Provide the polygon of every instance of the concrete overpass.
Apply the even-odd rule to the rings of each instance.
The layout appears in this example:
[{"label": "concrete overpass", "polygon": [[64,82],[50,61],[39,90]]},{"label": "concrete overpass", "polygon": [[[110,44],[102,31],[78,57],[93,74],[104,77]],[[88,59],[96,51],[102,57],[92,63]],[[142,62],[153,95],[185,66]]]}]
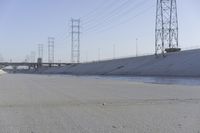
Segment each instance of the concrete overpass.
[{"label": "concrete overpass", "polygon": [[36,63],[22,62],[0,62],[0,68],[3,68],[9,66],[15,67],[22,66],[27,66],[30,70],[31,68],[36,69],[40,67],[46,66],[47,67],[53,67],[64,66],[71,65],[71,63]]}]

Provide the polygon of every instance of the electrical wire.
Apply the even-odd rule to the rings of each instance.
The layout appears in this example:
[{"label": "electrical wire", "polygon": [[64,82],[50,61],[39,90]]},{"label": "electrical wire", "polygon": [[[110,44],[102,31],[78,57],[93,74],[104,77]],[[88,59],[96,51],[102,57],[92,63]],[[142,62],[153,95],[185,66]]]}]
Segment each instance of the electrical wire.
[{"label": "electrical wire", "polygon": [[144,14],[154,7],[154,5],[149,6],[151,7],[144,9],[146,10],[143,10],[137,14],[119,23],[115,25],[113,25],[109,27],[102,29],[104,30],[98,30],[92,32],[94,33],[100,33],[111,30],[112,29],[115,27],[122,25],[131,21],[132,20],[133,20],[140,16]]},{"label": "electrical wire", "polygon": [[[134,6],[130,8],[126,8],[128,9],[122,11],[117,14],[114,15],[110,17],[105,18],[103,21],[99,22],[94,25],[91,25],[93,26],[87,28],[84,32],[84,33],[86,32],[96,30],[101,28],[98,27],[104,27],[104,25],[106,25],[111,24],[119,20],[120,17],[120,19],[124,18],[129,15],[134,11],[141,7],[146,3],[149,1],[144,0],[136,4],[134,4]],[[115,21],[114,20],[114,19],[118,19]]]},{"label": "electrical wire", "polygon": [[110,17],[115,14],[116,14],[121,11],[128,7],[129,6],[133,3],[135,3],[130,1],[132,0],[127,0],[123,1],[118,1],[117,4],[115,0],[113,4],[112,2],[112,5],[107,7],[106,9],[103,9],[101,13],[97,14],[96,15],[94,18],[92,18],[89,20],[84,21],[84,26],[88,26],[91,25],[97,21],[101,21],[105,19],[106,18]]}]

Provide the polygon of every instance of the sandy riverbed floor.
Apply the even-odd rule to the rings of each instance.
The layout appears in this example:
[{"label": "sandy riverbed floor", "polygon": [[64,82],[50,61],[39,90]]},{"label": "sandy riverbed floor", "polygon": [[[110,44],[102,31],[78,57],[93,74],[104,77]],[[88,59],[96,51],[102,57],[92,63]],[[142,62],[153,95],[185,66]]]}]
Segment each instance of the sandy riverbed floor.
[{"label": "sandy riverbed floor", "polygon": [[107,79],[66,76],[30,75],[14,74],[5,74],[0,76],[0,133],[200,133],[200,86],[163,85],[153,84],[139,83],[128,81],[124,81]]}]

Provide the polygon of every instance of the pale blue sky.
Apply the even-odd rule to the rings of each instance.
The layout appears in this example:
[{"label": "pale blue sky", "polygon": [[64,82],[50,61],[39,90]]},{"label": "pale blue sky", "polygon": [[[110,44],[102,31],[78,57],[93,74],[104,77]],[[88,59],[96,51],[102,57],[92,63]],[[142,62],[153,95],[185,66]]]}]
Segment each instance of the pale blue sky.
[{"label": "pale blue sky", "polygon": [[[26,55],[30,54],[31,51],[37,51],[37,47],[39,43],[44,44],[44,58],[47,59],[47,39],[49,35],[55,37],[55,60],[70,61],[71,49],[71,44],[70,37],[66,38],[69,34],[69,22],[71,18],[81,18],[81,60],[84,61],[98,60],[98,49],[100,49],[100,59],[113,58],[113,44],[116,48],[116,57],[133,56],[135,55],[135,41],[138,37],[139,50],[139,54],[152,53],[154,52],[154,39],[155,17],[155,12],[156,0],[0,0],[0,53],[4,58],[4,60],[23,61]],[[180,37],[179,41],[182,48],[200,45],[200,0],[177,0],[178,6],[179,27],[180,31],[179,33]]]}]

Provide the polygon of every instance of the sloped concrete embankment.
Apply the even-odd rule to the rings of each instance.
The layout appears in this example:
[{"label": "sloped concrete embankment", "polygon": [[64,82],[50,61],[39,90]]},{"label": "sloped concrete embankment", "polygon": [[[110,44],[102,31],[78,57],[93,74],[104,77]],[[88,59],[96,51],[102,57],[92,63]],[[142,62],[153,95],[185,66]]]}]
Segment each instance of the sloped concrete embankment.
[{"label": "sloped concrete embankment", "polygon": [[136,76],[193,76],[200,76],[200,49],[195,49],[197,50],[192,50],[184,51],[176,53],[170,53],[166,55],[166,57],[159,56],[157,57],[154,55],[138,57],[120,59],[104,61],[87,63],[78,64],[74,65],[70,65],[65,67],[46,69],[42,71],[41,72],[41,73],[46,74],[62,74],[83,75],[115,75]]},{"label": "sloped concrete embankment", "polygon": [[0,75],[2,75],[6,73],[6,72],[0,69]]}]

